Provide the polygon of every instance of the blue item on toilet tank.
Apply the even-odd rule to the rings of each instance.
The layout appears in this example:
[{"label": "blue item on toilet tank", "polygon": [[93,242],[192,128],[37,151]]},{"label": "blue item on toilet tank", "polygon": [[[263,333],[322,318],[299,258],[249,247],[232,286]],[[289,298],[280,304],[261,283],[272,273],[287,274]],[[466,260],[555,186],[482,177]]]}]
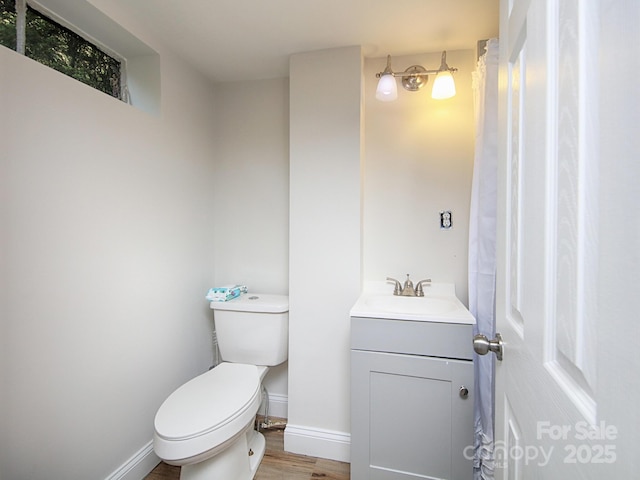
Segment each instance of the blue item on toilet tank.
[{"label": "blue item on toilet tank", "polygon": [[210,288],[205,298],[209,301],[214,302],[222,302],[230,300],[239,296],[243,293],[247,293],[248,289],[245,285],[228,285],[226,286]]}]

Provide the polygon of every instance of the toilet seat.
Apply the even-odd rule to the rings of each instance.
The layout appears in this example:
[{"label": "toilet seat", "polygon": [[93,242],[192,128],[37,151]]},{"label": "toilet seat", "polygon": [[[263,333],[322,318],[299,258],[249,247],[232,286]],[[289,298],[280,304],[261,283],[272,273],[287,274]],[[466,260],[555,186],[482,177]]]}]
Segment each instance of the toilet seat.
[{"label": "toilet seat", "polygon": [[223,449],[227,443],[246,431],[252,425],[261,401],[261,368],[254,365],[231,363],[222,363],[213,369],[187,382],[172,393],[159,408],[155,418],[154,448],[159,457],[170,463],[181,464],[197,457],[213,455]]}]

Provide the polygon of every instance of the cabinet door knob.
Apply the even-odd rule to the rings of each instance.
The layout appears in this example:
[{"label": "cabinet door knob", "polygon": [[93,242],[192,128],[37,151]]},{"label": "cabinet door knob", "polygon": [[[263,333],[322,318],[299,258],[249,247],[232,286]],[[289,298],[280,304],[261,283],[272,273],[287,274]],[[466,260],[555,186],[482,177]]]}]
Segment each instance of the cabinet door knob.
[{"label": "cabinet door knob", "polygon": [[466,399],[468,396],[469,391],[468,390],[465,386],[461,386],[459,390],[459,394],[461,398]]}]

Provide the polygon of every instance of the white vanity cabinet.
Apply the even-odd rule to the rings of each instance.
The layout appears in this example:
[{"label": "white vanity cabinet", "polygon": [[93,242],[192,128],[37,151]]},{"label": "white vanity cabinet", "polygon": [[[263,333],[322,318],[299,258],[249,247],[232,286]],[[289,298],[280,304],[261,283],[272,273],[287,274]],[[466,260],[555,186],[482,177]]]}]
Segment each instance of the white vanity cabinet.
[{"label": "white vanity cabinet", "polygon": [[351,480],[389,480],[434,479],[471,480],[473,476],[473,392],[474,382],[472,357],[473,317],[466,311],[465,320],[451,323],[438,321],[410,320],[353,316],[359,312],[353,307],[351,319]]}]

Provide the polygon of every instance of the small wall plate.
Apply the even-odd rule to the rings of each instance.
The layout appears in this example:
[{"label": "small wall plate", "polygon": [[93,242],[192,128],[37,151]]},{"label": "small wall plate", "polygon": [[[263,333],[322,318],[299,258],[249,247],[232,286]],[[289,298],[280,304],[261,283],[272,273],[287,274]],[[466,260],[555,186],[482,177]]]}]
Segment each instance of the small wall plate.
[{"label": "small wall plate", "polygon": [[452,227],[452,212],[450,211],[440,211],[440,228],[443,229],[451,229]]}]

